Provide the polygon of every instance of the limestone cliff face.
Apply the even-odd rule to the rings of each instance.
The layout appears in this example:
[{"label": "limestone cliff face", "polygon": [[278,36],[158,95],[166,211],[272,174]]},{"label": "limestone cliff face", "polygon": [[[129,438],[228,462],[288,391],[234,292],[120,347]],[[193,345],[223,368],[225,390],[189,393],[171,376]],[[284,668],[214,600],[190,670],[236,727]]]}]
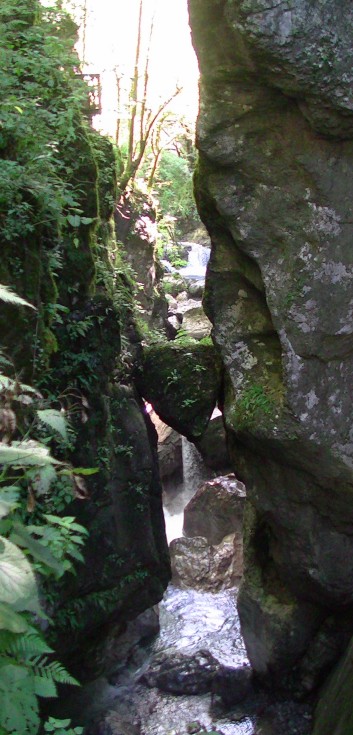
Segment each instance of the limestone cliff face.
[{"label": "limestone cliff face", "polygon": [[304,692],[316,686],[345,646],[351,631],[342,623],[353,602],[353,437],[351,403],[353,360],[353,268],[352,257],[353,123],[352,46],[353,8],[346,0],[299,0],[274,4],[261,0],[189,0],[191,26],[201,72],[201,99],[198,126],[199,165],[195,180],[199,210],[213,240],[204,303],[226,369],[225,416],[234,468],[247,483],[249,502],[246,527],[246,571],[239,604],[245,640],[252,663],[257,671],[284,683],[287,672],[290,685]]}]

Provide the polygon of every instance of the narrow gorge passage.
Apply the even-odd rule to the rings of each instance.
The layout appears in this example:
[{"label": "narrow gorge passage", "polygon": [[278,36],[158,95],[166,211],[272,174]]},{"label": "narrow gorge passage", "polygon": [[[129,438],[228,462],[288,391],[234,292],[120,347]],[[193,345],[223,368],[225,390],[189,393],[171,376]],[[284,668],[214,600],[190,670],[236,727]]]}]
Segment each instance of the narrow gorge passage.
[{"label": "narrow gorge passage", "polygon": [[352,425],[353,317],[353,8],[351,0],[197,0],[131,0],[123,6],[112,0],[52,0],[1,0],[0,228],[0,735],[353,735],[353,430]]},{"label": "narrow gorge passage", "polygon": [[[154,735],[213,732],[223,735],[281,735],[285,732],[294,735],[310,735],[312,720],[311,706],[284,699],[278,700],[269,692],[251,683],[251,672],[241,632],[237,606],[238,581],[242,565],[242,546],[234,543],[234,534],[228,535],[221,542],[212,546],[205,538],[198,536],[179,538],[170,544],[174,575],[158,608],[151,609],[136,619],[120,637],[107,640],[104,645],[108,670],[99,679],[84,686],[82,691],[70,696],[63,709],[66,715],[85,724],[86,735],[127,735],[138,732],[142,735]],[[206,488],[209,494],[238,492],[237,517],[241,519],[244,493],[232,474],[204,482],[200,489]],[[201,508],[201,518],[193,519],[194,524],[210,523],[213,533],[224,534],[224,522],[234,526],[234,499],[230,504],[229,499],[224,519],[205,518],[205,509]],[[193,542],[185,554],[182,542]],[[204,559],[207,547],[210,555]],[[198,489],[194,486],[194,499]]]}]

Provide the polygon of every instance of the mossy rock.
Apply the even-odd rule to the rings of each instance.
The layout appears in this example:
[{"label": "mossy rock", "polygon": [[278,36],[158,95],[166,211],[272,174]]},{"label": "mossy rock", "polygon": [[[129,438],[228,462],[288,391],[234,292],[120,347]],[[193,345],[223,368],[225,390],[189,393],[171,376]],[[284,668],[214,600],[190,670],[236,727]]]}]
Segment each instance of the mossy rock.
[{"label": "mossy rock", "polygon": [[187,346],[167,343],[159,345],[155,345],[144,350],[141,364],[135,372],[135,380],[137,388],[143,398],[151,404],[156,412],[164,422],[191,440],[197,439],[204,433],[220,393],[221,385],[221,362],[213,345],[209,345],[194,343]]}]

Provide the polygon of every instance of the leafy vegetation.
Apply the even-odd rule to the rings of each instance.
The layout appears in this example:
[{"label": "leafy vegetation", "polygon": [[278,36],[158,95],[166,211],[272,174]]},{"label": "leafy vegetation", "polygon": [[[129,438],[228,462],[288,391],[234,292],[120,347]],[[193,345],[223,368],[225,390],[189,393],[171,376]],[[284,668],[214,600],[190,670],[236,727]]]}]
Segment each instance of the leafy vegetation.
[{"label": "leafy vegetation", "polygon": [[[57,473],[64,471],[70,475],[70,468],[54,458],[45,444],[31,438],[29,431],[17,441],[12,438],[19,430],[17,415],[19,407],[28,411],[41,396],[33,389],[0,372],[0,464],[2,468],[0,475],[0,733],[21,735],[38,733],[40,724],[39,705],[38,698],[49,698],[57,696],[57,684],[79,684],[60,663],[52,659],[53,649],[47,644],[40,630],[40,622],[48,618],[39,599],[45,588],[38,590],[37,577],[59,579],[68,571],[74,571],[72,560],[83,561],[81,550],[86,530],[71,517],[58,517],[35,509],[39,498],[43,507]],[[62,415],[54,409],[45,408],[35,412],[38,422],[47,426],[66,443],[67,429]],[[30,306],[7,289],[0,288],[6,302]],[[58,730],[54,721],[48,723],[47,732]],[[33,523],[27,522],[33,514]],[[22,416],[22,425],[27,422]],[[2,362],[9,362],[2,356]]]},{"label": "leafy vegetation", "polygon": [[245,388],[235,402],[234,416],[236,423],[239,427],[246,426],[250,426],[259,421],[267,415],[272,415],[276,409],[275,395],[273,391],[259,384],[254,384]]},{"label": "leafy vegetation", "polygon": [[154,190],[159,203],[159,209],[163,217],[169,216],[178,219],[187,220],[189,223],[198,222],[198,217],[193,192],[192,170],[188,159],[185,153],[181,155],[169,150],[165,150],[161,157],[156,178],[154,182]]}]

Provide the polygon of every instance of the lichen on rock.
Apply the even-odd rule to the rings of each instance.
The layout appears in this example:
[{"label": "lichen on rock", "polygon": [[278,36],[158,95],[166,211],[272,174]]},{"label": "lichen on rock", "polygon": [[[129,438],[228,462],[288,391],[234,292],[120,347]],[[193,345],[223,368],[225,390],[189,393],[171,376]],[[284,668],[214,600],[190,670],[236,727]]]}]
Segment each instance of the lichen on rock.
[{"label": "lichen on rock", "polygon": [[[248,534],[246,544],[250,555],[239,605],[246,645],[255,669],[262,670],[261,656],[254,653],[261,647],[262,629],[270,650],[277,635],[268,625],[268,600],[265,570],[273,570],[271,593],[280,618],[285,612],[283,590],[293,599],[293,611],[312,605],[320,614],[337,613],[353,603],[352,572],[352,534],[353,450],[350,393],[353,369],[352,356],[352,155],[352,10],[348,2],[313,3],[306,0],[270,5],[262,0],[189,0],[190,20],[201,72],[201,96],[197,135],[199,158],[195,179],[197,206],[210,234],[212,246],[204,300],[205,309],[214,326],[213,337],[221,355],[225,371],[224,413],[233,468],[247,484],[248,501],[261,524],[262,534]],[[282,640],[283,657],[272,659],[266,670],[276,681],[292,667],[291,629],[306,643],[297,647],[298,663],[315,632],[311,615],[293,613],[288,619],[288,637]]]}]

